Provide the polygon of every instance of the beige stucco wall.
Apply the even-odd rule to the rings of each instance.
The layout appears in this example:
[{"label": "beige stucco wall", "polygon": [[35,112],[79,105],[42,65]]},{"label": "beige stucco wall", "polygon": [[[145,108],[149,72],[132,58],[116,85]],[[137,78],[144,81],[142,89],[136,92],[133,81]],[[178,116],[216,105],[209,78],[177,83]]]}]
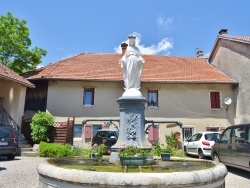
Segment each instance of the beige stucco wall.
[{"label": "beige stucco wall", "polygon": [[26,87],[19,84],[15,82],[4,79],[0,79],[0,97],[4,97],[4,100],[3,105],[5,109],[19,126],[21,126],[21,122],[23,114],[24,108],[25,99]]},{"label": "beige stucco wall", "polygon": [[250,107],[249,109],[250,101],[250,86],[249,82],[250,74],[250,44],[235,42],[227,40],[219,40],[218,44],[214,50],[217,53],[211,58],[210,63],[215,65],[228,74],[232,76],[238,80],[239,84],[237,88],[235,88],[235,94],[232,99],[236,107],[236,111],[235,124],[249,123],[250,119]]},{"label": "beige stucco wall", "polygon": [[[174,120],[181,121],[184,125],[193,127],[195,132],[201,131],[205,131],[207,127],[213,126],[218,127],[226,127],[231,124],[234,124],[235,114],[235,107],[233,102],[226,111],[227,105],[223,104],[224,97],[229,97],[233,98],[234,94],[234,86],[227,84],[162,84],[142,83],[140,91],[146,99],[148,89],[159,90],[159,108],[153,108],[145,106],[145,116],[146,120]],[[119,118],[119,107],[116,101],[123,93],[123,83],[115,82],[88,82],[86,83],[82,81],[54,81],[49,83],[47,109],[59,121],[74,116],[76,117],[76,123],[81,124],[82,120],[86,118],[104,117],[115,118]],[[95,106],[82,106],[83,87],[91,88],[95,88]],[[210,99],[209,92],[211,91],[221,91],[222,110],[210,110]],[[160,141],[165,144],[165,135],[173,131],[177,131],[181,132],[181,129],[177,127],[173,128],[166,128],[166,124],[160,124]],[[94,124],[101,124],[104,122],[91,122]]]}]

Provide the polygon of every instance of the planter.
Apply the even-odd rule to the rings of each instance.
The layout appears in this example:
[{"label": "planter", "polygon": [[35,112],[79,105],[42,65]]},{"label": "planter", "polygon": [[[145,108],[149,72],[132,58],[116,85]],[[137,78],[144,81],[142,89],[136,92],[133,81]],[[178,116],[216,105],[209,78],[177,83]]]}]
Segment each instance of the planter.
[{"label": "planter", "polygon": [[146,157],[120,157],[120,161],[122,166],[145,166],[146,164]]},{"label": "planter", "polygon": [[161,153],[161,157],[162,161],[169,161],[172,154],[170,153]]},{"label": "planter", "polygon": [[91,159],[94,161],[98,161],[98,153],[91,153]]}]

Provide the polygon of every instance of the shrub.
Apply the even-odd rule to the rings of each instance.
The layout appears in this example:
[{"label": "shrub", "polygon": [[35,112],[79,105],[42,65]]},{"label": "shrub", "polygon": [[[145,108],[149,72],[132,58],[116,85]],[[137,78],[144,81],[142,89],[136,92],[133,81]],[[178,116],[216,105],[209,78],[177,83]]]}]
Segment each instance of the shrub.
[{"label": "shrub", "polygon": [[71,145],[69,144],[65,144],[65,145],[53,143],[40,142],[40,146],[39,155],[41,157],[45,157],[56,158],[61,157],[76,156],[80,156],[82,152],[81,149],[77,148],[76,147],[73,151],[71,148]]},{"label": "shrub", "polygon": [[93,146],[91,150],[91,154],[94,154],[98,161],[102,161],[103,157],[103,155],[105,152],[105,147],[106,149],[105,143],[104,145],[103,143],[99,145],[95,144]]},{"label": "shrub", "polygon": [[165,136],[166,138],[167,147],[174,148],[175,148],[176,144],[176,141],[174,137],[174,133],[172,131],[170,135],[167,135]]},{"label": "shrub", "polygon": [[149,153],[149,151],[141,148],[139,148],[135,146],[126,146],[125,149],[123,149],[120,153],[119,151],[119,155],[118,153],[119,157],[131,157],[135,156],[142,157],[147,157]]},{"label": "shrub", "polygon": [[54,122],[54,119],[52,115],[45,112],[38,111],[34,116],[33,115],[32,121],[30,125],[31,125],[31,136],[34,142],[37,143],[41,143],[39,142],[44,141],[49,142],[50,141],[48,137],[48,132]]}]

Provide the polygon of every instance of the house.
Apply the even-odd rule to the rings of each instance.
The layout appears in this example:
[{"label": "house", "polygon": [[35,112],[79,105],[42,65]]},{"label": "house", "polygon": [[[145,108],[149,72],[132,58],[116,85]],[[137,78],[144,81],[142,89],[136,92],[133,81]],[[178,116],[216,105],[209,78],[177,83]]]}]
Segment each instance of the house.
[{"label": "house", "polygon": [[0,126],[11,126],[15,127],[15,125],[20,126],[23,114],[24,108],[25,96],[26,92],[26,88],[34,88],[35,86],[31,83],[8,68],[1,64],[0,65]]},{"label": "house", "polygon": [[[148,140],[153,141],[159,141],[165,144],[165,135],[173,131],[182,133],[182,140],[196,132],[209,130],[216,131],[221,131],[234,122],[235,114],[235,103],[230,104],[230,108],[222,101],[227,97],[233,98],[238,84],[238,81],[218,69],[213,65],[208,63],[207,58],[200,57],[181,57],[171,56],[141,55],[145,60],[141,78],[141,93],[148,101],[145,107],[145,114],[146,120],[152,120],[163,121],[176,120],[183,123],[183,128],[177,127],[166,128],[171,125],[160,124],[155,128],[151,127],[148,136]],[[87,118],[102,118],[111,119],[119,117],[119,108],[116,100],[123,95],[124,89],[122,70],[118,62],[121,58],[123,54],[89,54],[83,53],[77,55],[29,72],[23,75],[27,79],[35,85],[35,89],[27,88],[27,93],[24,114],[24,119],[30,119],[37,110],[46,110],[52,114],[57,121],[63,121],[70,117],[75,117],[75,133],[74,144],[79,146],[88,147],[92,138],[98,129],[105,128],[110,128],[109,125],[119,126],[118,122],[100,121],[96,120],[87,124],[82,127],[82,121]]]},{"label": "house", "polygon": [[249,123],[250,121],[250,110],[249,106],[250,96],[250,86],[249,82],[250,74],[250,37],[234,36],[228,35],[227,29],[222,29],[217,37],[210,56],[208,60],[210,64],[214,66],[219,70],[220,70],[238,82],[237,87],[234,87],[234,94],[232,97],[232,103],[234,103],[235,113],[236,113],[234,119],[232,119],[232,125],[236,124]]}]

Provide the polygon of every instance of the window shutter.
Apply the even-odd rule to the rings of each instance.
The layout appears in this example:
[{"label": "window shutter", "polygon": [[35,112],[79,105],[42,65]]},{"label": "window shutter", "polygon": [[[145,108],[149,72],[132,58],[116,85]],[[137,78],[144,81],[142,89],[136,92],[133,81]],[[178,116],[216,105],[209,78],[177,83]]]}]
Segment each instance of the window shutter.
[{"label": "window shutter", "polygon": [[159,141],[159,128],[154,128],[152,125],[149,129],[148,134],[148,141],[152,142],[155,141]]},{"label": "window shutter", "polygon": [[154,141],[157,141],[158,143],[159,139],[159,128],[157,127],[152,129],[154,130],[153,133],[154,137],[153,135],[154,138]]},{"label": "window shutter", "polygon": [[94,105],[94,100],[95,90],[96,89],[92,88],[92,94],[91,105]]},{"label": "window shutter", "polygon": [[220,93],[218,92],[210,92],[211,107],[212,108],[220,108]]},{"label": "window shutter", "polygon": [[85,124],[84,129],[84,138],[87,139],[91,139],[91,124]]},{"label": "window shutter", "polygon": [[154,127],[150,126],[148,132],[148,141],[154,141],[153,138],[153,128]]}]

